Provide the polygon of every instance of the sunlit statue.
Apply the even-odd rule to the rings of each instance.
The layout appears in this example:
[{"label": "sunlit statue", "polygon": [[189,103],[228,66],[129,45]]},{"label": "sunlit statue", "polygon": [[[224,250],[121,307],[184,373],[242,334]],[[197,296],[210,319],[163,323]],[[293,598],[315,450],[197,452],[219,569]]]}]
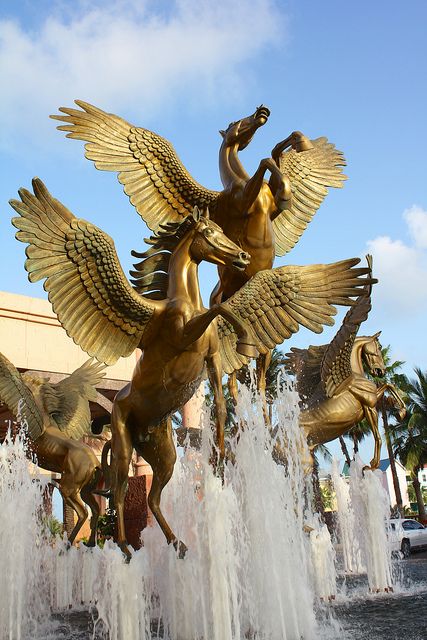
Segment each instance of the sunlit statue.
[{"label": "sunlit statue", "polygon": [[30,441],[29,446],[36,456],[38,465],[42,468],[62,475],[58,485],[63,501],[77,513],[77,522],[69,536],[68,540],[71,545],[89,515],[84,503],[91,508],[90,535],[87,545],[93,547],[96,543],[96,528],[99,515],[99,505],[93,493],[102,478],[101,465],[90,447],[78,440],[90,432],[91,418],[89,400],[95,401],[97,396],[95,387],[101,380],[104,375],[104,365],[89,360],[67,377],[55,384],[51,383],[46,379],[26,373],[21,374],[5,356],[0,353],[0,402],[4,403],[17,420],[26,425]]},{"label": "sunlit statue", "polygon": [[349,304],[367,282],[371,282],[368,268],[354,268],[360,260],[352,259],[327,265],[287,266],[259,272],[226,301],[205,310],[199,291],[198,265],[203,260],[243,272],[251,257],[226,236],[218,225],[197,209],[182,219],[163,225],[149,241],[151,248],[140,256],[143,260],[134,268],[134,289],[122,271],[112,239],[92,224],[76,217],[51,195],[39,179],[33,179],[34,194],[24,189],[19,192],[21,199],[10,202],[19,215],[12,223],[18,228],[17,239],[28,244],[26,267],[31,281],[43,280],[55,313],[70,337],[92,356],[109,364],[139,348],[143,350],[131,380],[117,395],[113,405],[111,428],[111,485],[118,517],[119,543],[127,555],[123,510],[130,458],[134,448],[153,468],[153,481],[148,503],[167,539],[183,555],[186,546],[177,539],[161,512],[160,499],[162,490],[171,477],[176,457],[172,436],[170,416],[189,399],[202,380],[206,364],[215,394],[217,443],[220,457],[224,456],[225,405],[221,381],[223,371],[234,371],[259,351],[280,343],[303,326],[320,333],[324,324],[332,324],[336,304]]},{"label": "sunlit statue", "polygon": [[[366,376],[365,366],[371,375],[380,378],[385,375],[385,366],[378,338],[381,332],[371,336],[357,336],[361,324],[366,320],[371,309],[370,287],[367,287],[366,292],[358,298],[357,302],[347,313],[339,330],[330,344],[319,346],[311,346],[307,349],[292,348],[287,355],[286,369],[296,375],[297,389],[301,399],[301,412],[298,419],[306,435],[310,449],[333,440],[343,435],[365,418],[371,428],[374,439],[374,455],[370,463],[370,469],[378,469],[380,458],[381,438],[378,426],[378,413],[376,407],[385,392],[390,394],[399,410],[402,419],[405,414],[405,406],[395,386],[389,383],[377,386],[374,380]],[[368,255],[368,263],[371,264],[371,259]]]},{"label": "sunlit statue", "polygon": [[[80,109],[60,108],[62,114],[50,116],[67,124],[57,127],[68,132],[66,136],[86,141],[86,157],[94,162],[98,169],[118,172],[118,178],[138,213],[154,232],[167,222],[179,222],[197,206],[202,210],[209,206],[211,219],[219,225],[230,239],[251,255],[251,261],[240,272],[225,263],[218,266],[220,280],[211,297],[211,304],[223,302],[235,293],[256,273],[272,267],[275,255],[284,256],[295,246],[327,194],[329,187],[341,188],[345,177],[341,171],[345,161],[342,153],[324,137],[312,141],[297,130],[275,146],[269,158],[263,158],[253,176],[249,176],[240,161],[239,152],[248,146],[257,130],[266,123],[270,115],[269,109],[262,105],[251,115],[231,123],[225,131],[220,131],[222,142],[219,153],[219,170],[224,189],[220,192],[207,189],[196,182],[184,167],[171,144],[166,140],[152,131],[132,125],[121,118],[81,101],[75,101]],[[263,348],[257,364],[258,383],[261,393],[265,395],[265,374],[270,358],[270,351],[277,342],[274,332],[267,325]],[[237,392],[235,377],[231,378],[231,389],[234,396]],[[310,319],[310,308],[306,307],[303,311],[305,318]],[[233,373],[233,368],[226,365],[225,373]],[[151,289],[156,290],[156,282],[150,282]],[[300,319],[290,312],[294,321],[298,323]]]}]

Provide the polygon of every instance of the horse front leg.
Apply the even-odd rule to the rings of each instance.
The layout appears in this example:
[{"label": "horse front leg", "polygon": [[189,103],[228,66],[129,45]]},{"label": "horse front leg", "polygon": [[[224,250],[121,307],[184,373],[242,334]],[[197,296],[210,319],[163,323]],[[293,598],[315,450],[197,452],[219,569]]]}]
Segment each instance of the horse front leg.
[{"label": "horse front leg", "polygon": [[313,145],[309,138],[306,137],[303,133],[299,131],[295,131],[284,140],[275,145],[273,149],[271,154],[273,159],[277,166],[279,166],[280,155],[288,148],[291,147],[298,152],[300,152],[308,150],[313,149]]},{"label": "horse front leg", "polygon": [[381,399],[385,392],[388,391],[396,403],[395,406],[399,408],[399,416],[400,420],[403,420],[406,414],[406,406],[399,394],[397,388],[393,384],[389,383],[385,383],[377,388],[377,403]]},{"label": "horse front leg", "polygon": [[182,330],[179,343],[184,350],[203,335],[210,324],[219,314],[230,323],[236,332],[238,339],[236,347],[237,352],[250,358],[256,358],[259,354],[253,337],[247,324],[240,319],[225,302],[220,304],[215,305],[205,312],[193,318],[185,324]]}]

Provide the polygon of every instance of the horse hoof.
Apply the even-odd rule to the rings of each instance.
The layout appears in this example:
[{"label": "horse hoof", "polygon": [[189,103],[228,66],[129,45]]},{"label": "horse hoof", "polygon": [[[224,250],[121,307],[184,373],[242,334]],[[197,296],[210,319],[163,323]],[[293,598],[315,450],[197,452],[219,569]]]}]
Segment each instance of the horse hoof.
[{"label": "horse hoof", "polygon": [[187,546],[181,541],[176,539],[173,543],[173,547],[174,547],[177,553],[179,559],[184,559],[186,554],[188,550]]},{"label": "horse hoof", "polygon": [[125,558],[126,563],[128,564],[130,561],[132,557],[132,555],[126,543],[127,542],[123,542],[118,545],[122,552]]},{"label": "horse hoof", "polygon": [[86,542],[83,542],[83,545],[88,548],[94,548],[96,546],[96,542],[94,541],[90,541],[90,540]]}]

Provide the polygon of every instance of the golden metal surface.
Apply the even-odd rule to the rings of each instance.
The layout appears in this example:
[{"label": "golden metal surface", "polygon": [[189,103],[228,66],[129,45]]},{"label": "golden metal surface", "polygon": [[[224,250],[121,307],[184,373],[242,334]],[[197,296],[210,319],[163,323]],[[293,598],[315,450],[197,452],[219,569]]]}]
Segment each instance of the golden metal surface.
[{"label": "golden metal surface", "polygon": [[64,500],[77,514],[78,520],[68,539],[71,545],[89,515],[84,502],[92,509],[91,530],[88,546],[94,546],[96,542],[96,527],[99,514],[99,507],[93,493],[101,477],[100,464],[91,448],[77,439],[90,432],[90,417],[89,400],[96,400],[97,395],[95,387],[104,375],[104,365],[89,360],[67,378],[56,384],[52,384],[45,379],[25,373],[21,374],[5,356],[0,353],[0,402],[4,402],[16,419],[26,423],[31,441],[31,447],[41,468],[61,474],[61,478],[58,487]]},{"label": "golden metal surface", "polygon": [[302,325],[316,332],[321,332],[324,324],[333,324],[334,304],[351,304],[361,287],[373,280],[360,277],[370,273],[368,268],[354,268],[360,260],[352,259],[333,264],[302,267],[290,266],[259,272],[227,301],[205,310],[199,292],[198,265],[202,260],[240,270],[246,269],[250,256],[226,236],[219,226],[197,210],[180,222],[166,224],[148,241],[152,248],[136,257],[142,258],[132,273],[135,288],[131,287],[120,266],[112,239],[92,224],[77,218],[50,194],[39,179],[33,179],[34,194],[20,189],[21,200],[11,201],[11,205],[21,215],[12,222],[18,229],[17,238],[28,244],[26,267],[31,281],[42,279],[59,320],[71,337],[87,352],[108,364],[140,347],[143,351],[130,383],[116,395],[112,415],[112,453],[111,478],[119,520],[119,540],[126,551],[123,517],[123,502],[126,489],[128,466],[133,447],[153,466],[153,483],[148,502],[168,541],[183,549],[160,511],[160,493],[171,476],[176,455],[171,435],[170,415],[188,400],[201,382],[206,364],[215,392],[217,443],[223,457],[225,408],[221,382],[222,373],[237,370],[259,351],[264,353],[296,331]]},{"label": "golden metal surface", "polygon": [[[118,178],[131,202],[150,228],[156,232],[164,222],[178,222],[196,206],[203,210],[209,206],[211,218],[218,223],[229,238],[251,255],[251,261],[240,273],[228,265],[219,265],[218,270],[220,279],[211,296],[211,305],[223,302],[235,293],[256,273],[272,267],[275,255],[284,255],[294,247],[327,194],[327,187],[342,187],[345,177],[342,172],[345,161],[342,153],[323,137],[312,141],[297,130],[274,147],[270,158],[262,159],[252,178],[247,173],[239,160],[239,152],[248,146],[258,128],[266,123],[270,115],[269,109],[262,105],[251,115],[231,123],[225,131],[219,131],[223,139],[219,154],[219,167],[223,188],[221,192],[206,189],[195,181],[184,167],[171,144],[154,132],[135,126],[116,116],[84,102],[75,100],[79,109],[60,107],[61,114],[50,117],[65,123],[57,128],[67,132],[67,137],[86,141],[85,154],[98,169],[118,172]],[[265,386],[266,360],[262,357],[257,366],[260,392]],[[310,320],[311,308],[301,312]],[[264,180],[266,173],[270,174],[269,181]]]},{"label": "golden metal surface", "polygon": [[345,433],[364,418],[369,422],[375,442],[374,455],[370,463],[371,470],[379,467],[381,439],[378,427],[378,415],[376,406],[386,390],[391,394],[400,410],[404,412],[405,406],[395,387],[387,382],[379,387],[365,375],[363,363],[367,365],[371,374],[382,378],[385,373],[385,367],[378,338],[380,333],[370,336],[357,336],[361,323],[367,319],[371,306],[369,286],[365,293],[359,297],[356,304],[348,311],[338,332],[330,344],[319,346],[311,346],[307,349],[292,348],[287,357],[286,368],[297,377],[297,390],[300,395],[302,408],[299,418],[300,424],[306,435],[308,443],[311,449],[317,445],[332,441]]}]

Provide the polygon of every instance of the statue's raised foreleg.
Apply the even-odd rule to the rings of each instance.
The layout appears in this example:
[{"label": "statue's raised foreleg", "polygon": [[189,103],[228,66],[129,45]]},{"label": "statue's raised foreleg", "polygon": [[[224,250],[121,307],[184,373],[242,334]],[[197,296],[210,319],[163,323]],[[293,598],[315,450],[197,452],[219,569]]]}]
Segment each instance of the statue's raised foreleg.
[{"label": "statue's raised foreleg", "polygon": [[299,131],[293,131],[287,138],[275,145],[273,149],[271,154],[273,159],[277,166],[279,166],[280,155],[288,148],[292,147],[294,149],[298,152],[300,152],[308,150],[313,149],[313,145],[309,138],[308,138],[303,134]]},{"label": "statue's raised foreleg", "polygon": [[389,383],[385,383],[377,388],[377,403],[381,399],[387,390],[391,396],[394,400],[396,404],[395,405],[399,410],[399,417],[402,421],[406,414],[406,407],[397,389],[393,384]]},{"label": "statue's raised foreleg", "polygon": [[205,312],[193,318],[185,324],[178,339],[182,349],[186,348],[196,341],[203,335],[210,324],[216,317],[220,315],[230,323],[236,332],[238,339],[236,347],[237,352],[248,357],[257,357],[258,353],[253,336],[251,334],[248,327],[231,309],[227,307],[227,303],[223,303],[215,305]]}]

